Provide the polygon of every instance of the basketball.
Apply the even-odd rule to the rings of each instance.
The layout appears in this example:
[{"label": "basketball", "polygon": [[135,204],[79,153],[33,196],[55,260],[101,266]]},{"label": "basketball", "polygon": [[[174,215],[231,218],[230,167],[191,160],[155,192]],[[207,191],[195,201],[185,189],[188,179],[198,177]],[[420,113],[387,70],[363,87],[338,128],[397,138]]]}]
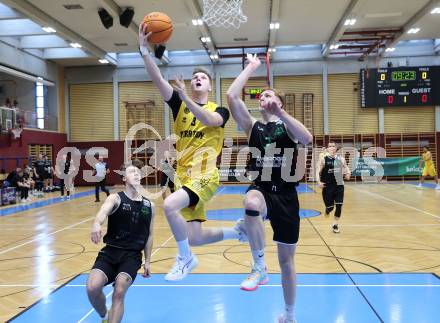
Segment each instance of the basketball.
[{"label": "basketball", "polygon": [[147,24],[147,32],[153,32],[153,34],[149,37],[148,41],[154,44],[161,44],[165,43],[169,40],[171,36],[173,31],[173,27],[171,19],[165,14],[160,12],[153,12],[146,15],[143,20],[143,24]]}]

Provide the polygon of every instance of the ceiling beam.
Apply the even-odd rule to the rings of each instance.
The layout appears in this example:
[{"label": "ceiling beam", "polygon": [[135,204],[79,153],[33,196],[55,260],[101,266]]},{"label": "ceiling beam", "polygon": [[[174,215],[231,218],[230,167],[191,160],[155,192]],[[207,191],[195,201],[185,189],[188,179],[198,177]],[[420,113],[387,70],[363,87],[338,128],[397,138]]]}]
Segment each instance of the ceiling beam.
[{"label": "ceiling beam", "polygon": [[58,59],[79,58],[85,58],[90,57],[89,55],[82,50],[77,48],[67,47],[65,48],[50,48],[44,49],[43,54],[44,59],[54,59],[54,60]]},{"label": "ceiling beam", "polygon": [[[116,19],[117,22],[119,20],[119,16],[123,11],[123,9],[113,0],[103,0],[108,10],[109,9],[110,10],[112,14],[116,15],[115,19]],[[136,39],[138,38],[139,30],[139,25],[132,21],[129,26],[128,29],[129,29],[135,33]],[[164,65],[165,65],[169,64],[170,60],[166,54],[164,54],[160,60]],[[150,52],[154,52],[154,48],[150,45],[148,46],[150,51]]]},{"label": "ceiling beam", "polygon": [[[280,1],[281,0],[272,0],[271,2],[270,15],[270,19],[269,23],[275,22],[279,22]],[[268,47],[270,48],[275,46],[277,29],[269,29],[269,34]],[[266,27],[269,28],[269,25]]]},{"label": "ceiling beam", "polygon": [[12,9],[0,3],[0,20],[18,19],[25,18],[25,17],[15,10]]},{"label": "ceiling beam", "polygon": [[328,57],[330,50],[330,46],[338,42],[339,38],[343,35],[346,29],[345,22],[350,16],[352,14],[353,10],[357,4],[358,4],[359,0],[351,0],[344,12],[338,23],[332,33],[329,39],[325,45],[324,46],[322,52],[323,57]]},{"label": "ceiling beam", "polygon": [[39,25],[28,19],[15,19],[13,20],[0,20],[0,37],[17,37],[27,35],[42,35],[47,34]]},{"label": "ceiling beam", "polygon": [[3,3],[17,10],[41,26],[49,26],[53,28],[57,31],[57,35],[65,39],[69,42],[77,42],[81,44],[84,51],[98,58],[104,58],[108,60],[110,64],[117,65],[117,60],[107,54],[107,52],[98,47],[77,33],[73,31],[43,11],[26,0],[2,0]]},{"label": "ceiling beam", "polygon": [[434,42],[434,51],[436,54],[440,54],[440,39],[435,39]]},{"label": "ceiling beam", "polygon": [[[204,24],[193,27],[198,28],[201,34],[201,37],[209,37],[210,41],[211,42],[202,43],[203,46],[208,53],[208,55],[211,54],[217,54],[217,50],[216,46],[215,41],[213,38],[210,30],[206,23],[202,23]],[[191,15],[192,15],[192,19],[201,19],[203,15],[203,13],[199,5],[197,0],[185,0],[185,3],[190,11]],[[210,56],[211,61],[214,62],[213,59],[212,60]]]},{"label": "ceiling beam", "polygon": [[2,42],[11,46],[18,48],[20,47],[20,43],[19,39],[12,37],[0,37],[0,42]]},{"label": "ceiling beam", "polygon": [[5,73],[34,82],[40,82],[48,86],[52,86],[56,85],[53,82],[45,80],[39,77],[26,73],[7,67],[0,64],[0,72]]},{"label": "ceiling beam", "polygon": [[45,34],[47,35],[33,36],[25,36],[21,37],[19,47],[23,49],[35,49],[56,48],[67,48],[70,46],[68,42],[61,38],[55,35]]},{"label": "ceiling beam", "polygon": [[385,48],[382,49],[379,53],[380,57],[383,57],[386,48],[393,47],[397,44],[405,33],[410,29],[416,27],[416,24],[427,14],[435,7],[439,5],[440,1],[438,0],[431,0],[417,12],[401,27],[401,31],[397,33],[396,34],[393,40],[388,41]]}]

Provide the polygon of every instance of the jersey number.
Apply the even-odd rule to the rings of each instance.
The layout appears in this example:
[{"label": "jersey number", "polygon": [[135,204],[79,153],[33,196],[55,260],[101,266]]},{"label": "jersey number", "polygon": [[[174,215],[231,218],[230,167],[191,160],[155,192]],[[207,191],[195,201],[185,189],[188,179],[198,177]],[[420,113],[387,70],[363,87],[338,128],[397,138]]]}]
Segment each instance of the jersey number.
[{"label": "jersey number", "polygon": [[196,121],[196,117],[194,117],[191,123],[191,126],[195,126]]}]

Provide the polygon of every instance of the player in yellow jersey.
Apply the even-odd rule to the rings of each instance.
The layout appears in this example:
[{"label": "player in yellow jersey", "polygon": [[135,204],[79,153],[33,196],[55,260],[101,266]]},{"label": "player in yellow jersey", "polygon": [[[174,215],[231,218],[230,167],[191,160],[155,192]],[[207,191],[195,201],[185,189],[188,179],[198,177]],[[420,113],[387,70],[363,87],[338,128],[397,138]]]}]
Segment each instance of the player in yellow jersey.
[{"label": "player in yellow jersey", "polygon": [[432,154],[427,146],[423,147],[423,151],[419,164],[420,166],[424,161],[424,167],[422,171],[422,175],[420,178],[420,182],[418,186],[422,188],[425,178],[426,177],[433,177],[436,183],[436,185],[435,189],[440,190],[440,185],[434,163],[432,159]]},{"label": "player in yellow jersey", "polygon": [[140,50],[147,71],[152,80],[173,112],[175,132],[179,138],[176,143],[177,157],[177,170],[174,179],[176,191],[165,199],[163,208],[168,222],[178,245],[178,253],[175,264],[164,279],[172,281],[181,280],[197,266],[198,261],[195,255],[190,251],[190,245],[197,246],[229,239],[237,239],[244,242],[247,238],[241,221],[233,228],[202,228],[201,224],[206,220],[204,205],[215,193],[219,185],[219,173],[216,164],[217,158],[222,149],[224,137],[224,127],[229,118],[229,111],[213,102],[208,101],[208,96],[211,89],[211,78],[208,71],[202,68],[196,68],[193,72],[191,83],[191,95],[187,94],[184,82],[182,78],[177,79],[173,88],[162,76],[159,69],[147,48],[149,33],[145,35],[147,25],[141,24],[139,31],[139,40]]}]

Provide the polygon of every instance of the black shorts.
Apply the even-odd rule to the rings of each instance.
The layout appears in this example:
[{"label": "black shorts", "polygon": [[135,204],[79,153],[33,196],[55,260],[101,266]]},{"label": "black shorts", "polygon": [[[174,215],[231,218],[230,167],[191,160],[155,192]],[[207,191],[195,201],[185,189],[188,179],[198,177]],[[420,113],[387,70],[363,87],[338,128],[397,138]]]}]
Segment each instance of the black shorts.
[{"label": "black shorts", "polygon": [[138,271],[142,265],[142,251],[127,250],[106,245],[104,248],[102,248],[98,255],[92,268],[100,270],[106,275],[108,280],[106,284],[110,284],[114,282],[117,276],[121,273],[125,273],[129,275],[132,279],[132,284],[136,277]]},{"label": "black shorts", "polygon": [[335,205],[333,204],[341,204],[343,203],[344,195],[344,185],[326,184],[325,185],[322,191],[323,200],[325,204],[326,207],[331,207]]},{"label": "black shorts", "polygon": [[300,222],[299,210],[300,210],[297,193],[295,188],[276,193],[267,190],[260,186],[253,184],[251,184],[247,190],[248,193],[251,190],[256,190],[262,193],[264,197],[267,209],[267,217],[270,221],[274,233],[273,238],[274,241],[286,244],[293,244],[297,243],[299,238]]},{"label": "black shorts", "polygon": [[168,186],[172,194],[175,190],[174,185],[174,182],[169,179],[169,177],[163,172],[162,171],[161,177],[161,181],[160,186],[163,187]]}]

